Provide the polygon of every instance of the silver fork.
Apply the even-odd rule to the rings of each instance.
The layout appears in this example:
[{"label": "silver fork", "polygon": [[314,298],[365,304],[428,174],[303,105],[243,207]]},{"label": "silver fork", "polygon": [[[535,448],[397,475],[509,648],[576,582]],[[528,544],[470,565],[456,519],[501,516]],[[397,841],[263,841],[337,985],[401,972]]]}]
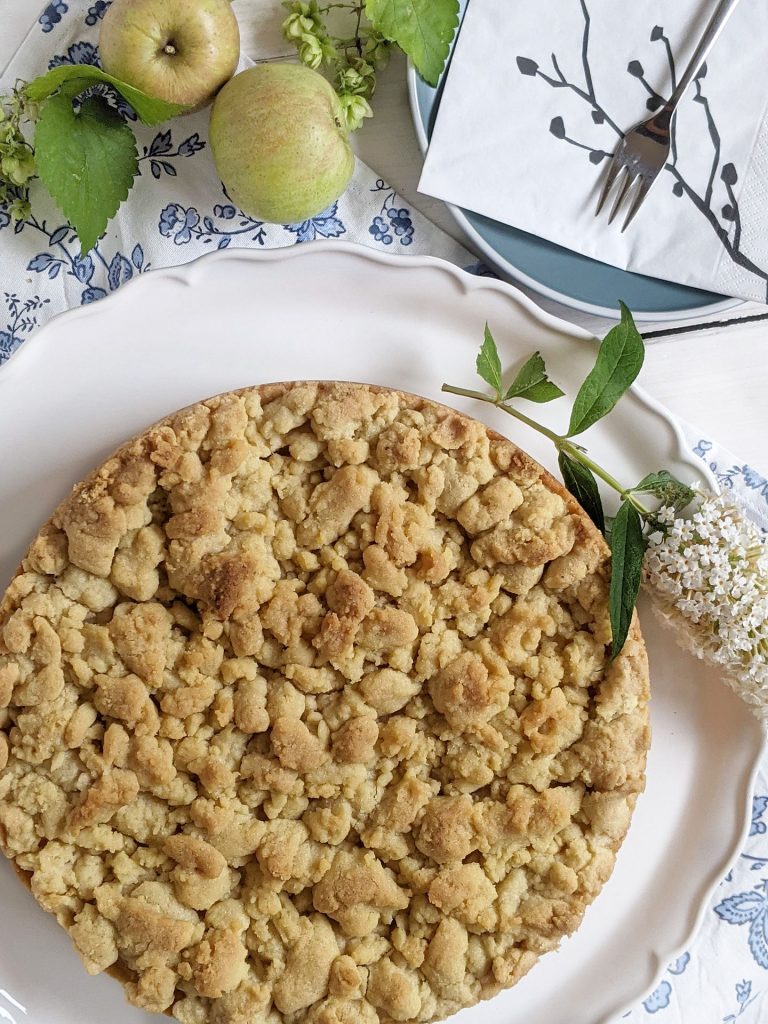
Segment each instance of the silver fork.
[{"label": "silver fork", "polygon": [[654,182],[666,164],[670,150],[670,135],[674,113],[688,87],[695,78],[728,19],[739,0],[720,0],[688,65],[670,98],[652,117],[629,130],[620,142],[608,169],[595,214],[599,214],[616,180],[623,174],[608,223],[613,221],[625,201],[632,199],[621,230],[625,231],[635,216]]}]

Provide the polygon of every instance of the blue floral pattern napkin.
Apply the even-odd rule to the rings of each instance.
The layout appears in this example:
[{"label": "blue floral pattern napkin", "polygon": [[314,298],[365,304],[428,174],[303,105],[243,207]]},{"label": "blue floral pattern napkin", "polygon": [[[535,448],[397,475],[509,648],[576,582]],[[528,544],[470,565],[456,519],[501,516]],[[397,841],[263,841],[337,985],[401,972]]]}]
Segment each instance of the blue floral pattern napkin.
[{"label": "blue floral pattern napkin", "polygon": [[[207,144],[207,113],[202,111],[155,130],[136,125],[140,151],[140,175],[128,201],[93,251],[81,257],[76,237],[41,189],[33,195],[34,215],[15,227],[0,207],[0,259],[5,273],[0,291],[0,365],[50,317],[69,308],[99,300],[134,277],[152,269],[187,262],[208,251],[227,248],[279,247],[309,242],[317,238],[343,238],[390,252],[431,254],[475,272],[488,272],[461,246],[409,207],[381,178],[359,161],[349,192],[319,216],[296,225],[265,224],[244,215],[229,201],[214,171]],[[768,1019],[768,757],[758,777],[748,840],[737,861],[712,898],[700,931],[688,950],[669,966],[655,991],[623,1018],[634,1024],[728,1024],[742,1017],[744,1024]],[[6,72],[0,87],[8,88],[17,78],[29,79],[58,64],[98,63],[97,39],[100,21],[109,4],[104,0],[55,0],[46,7]],[[735,490],[745,502],[756,520],[768,530],[768,480],[691,427],[684,428],[691,449],[707,462],[722,487]],[[5,1016],[0,998],[0,1021]]]}]

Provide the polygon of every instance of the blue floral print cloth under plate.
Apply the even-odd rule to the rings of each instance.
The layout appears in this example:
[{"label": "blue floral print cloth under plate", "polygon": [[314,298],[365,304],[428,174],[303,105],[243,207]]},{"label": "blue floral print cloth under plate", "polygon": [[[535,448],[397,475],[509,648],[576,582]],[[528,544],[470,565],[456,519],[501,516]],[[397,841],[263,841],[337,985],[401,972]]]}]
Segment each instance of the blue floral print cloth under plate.
[{"label": "blue floral print cloth under plate", "polygon": [[[346,195],[318,217],[293,225],[265,224],[241,214],[224,194],[208,152],[206,111],[152,130],[136,124],[141,169],[130,198],[93,251],[81,257],[77,239],[42,189],[34,191],[31,218],[14,226],[0,207],[0,260],[4,275],[0,290],[0,365],[6,360],[50,317],[69,308],[99,300],[134,277],[154,269],[188,262],[206,252],[229,247],[270,248],[309,242],[318,238],[342,238],[388,252],[438,255],[467,270],[482,271],[468,251],[415,211],[382,179],[360,161]],[[736,1020],[750,1024],[768,1019],[768,757],[758,776],[749,835],[739,859],[713,895],[700,931],[687,951],[667,967],[656,990],[622,1019],[633,1024],[730,1024]],[[97,41],[100,21],[109,5],[105,0],[56,0],[46,6],[3,77],[4,92],[19,78],[30,79],[52,66],[98,62]],[[768,480],[695,429],[684,428],[691,449],[710,466],[722,487],[737,491],[758,523],[768,530]],[[0,1020],[4,1016],[2,980],[0,976]]]}]

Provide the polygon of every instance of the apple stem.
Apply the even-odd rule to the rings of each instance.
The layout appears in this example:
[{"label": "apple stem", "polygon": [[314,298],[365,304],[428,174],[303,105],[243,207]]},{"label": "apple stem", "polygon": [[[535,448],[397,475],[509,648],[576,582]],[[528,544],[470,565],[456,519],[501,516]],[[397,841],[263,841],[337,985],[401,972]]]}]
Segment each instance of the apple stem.
[{"label": "apple stem", "polygon": [[164,52],[169,55],[175,55],[177,51],[173,43],[167,43],[164,48]]}]

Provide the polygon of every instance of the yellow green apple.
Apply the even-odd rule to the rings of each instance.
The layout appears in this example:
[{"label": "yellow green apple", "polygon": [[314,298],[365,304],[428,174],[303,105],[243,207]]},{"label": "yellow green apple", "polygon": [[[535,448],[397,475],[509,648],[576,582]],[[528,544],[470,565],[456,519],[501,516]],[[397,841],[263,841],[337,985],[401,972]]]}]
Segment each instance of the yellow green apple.
[{"label": "yellow green apple", "polygon": [[354,159],[337,93],[322,75],[302,65],[273,63],[255,66],[237,75],[218,93],[211,113],[210,142],[217,170],[231,200],[253,218],[273,223],[296,223],[315,216],[337,199],[346,188],[354,169]]},{"label": "yellow green apple", "polygon": [[240,49],[239,27],[229,0],[113,0],[103,19],[100,31],[99,47],[103,67],[108,73],[158,99],[187,106],[192,111],[206,106],[236,71]]}]

